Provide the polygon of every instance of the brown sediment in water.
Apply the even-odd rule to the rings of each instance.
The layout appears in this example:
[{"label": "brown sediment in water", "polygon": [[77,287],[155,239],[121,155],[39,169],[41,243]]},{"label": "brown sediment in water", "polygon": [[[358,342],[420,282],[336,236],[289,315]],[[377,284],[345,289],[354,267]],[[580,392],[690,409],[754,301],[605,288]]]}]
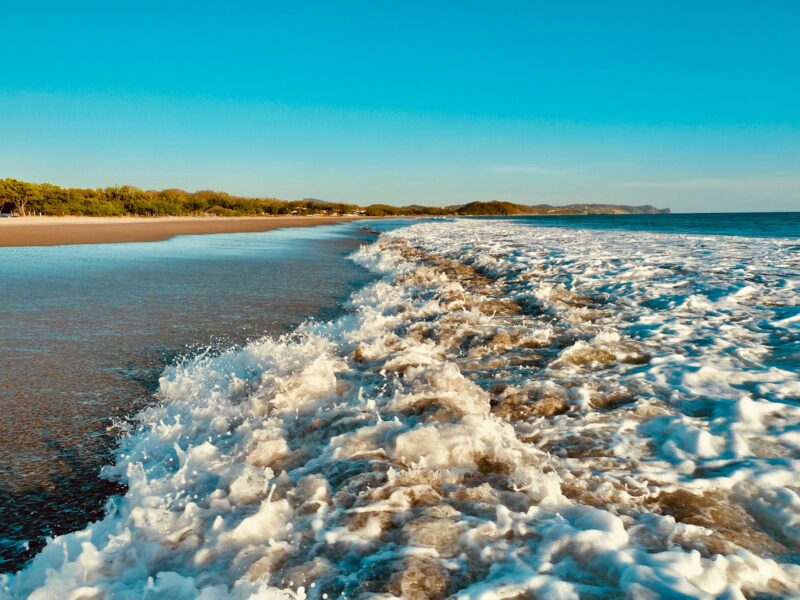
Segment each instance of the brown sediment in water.
[{"label": "brown sediment in water", "polygon": [[654,509],[671,516],[680,522],[705,528],[710,531],[709,535],[702,538],[693,537],[687,544],[711,555],[735,553],[741,547],[756,553],[769,555],[785,552],[786,548],[764,532],[760,530],[755,519],[743,508],[733,503],[720,491],[715,490],[696,493],[681,489],[662,492],[648,501]]},{"label": "brown sediment in water", "polygon": [[532,419],[538,417],[551,417],[566,413],[569,409],[566,394],[563,390],[551,389],[542,390],[540,393],[510,389],[503,392],[498,400],[492,408],[492,413],[510,422]]},{"label": "brown sediment in water", "polygon": [[0,219],[0,247],[23,246],[47,246],[85,244],[142,242],[162,241],[178,235],[262,232],[282,228],[311,226],[351,221],[364,217],[309,217],[278,216],[271,217],[30,217]]},{"label": "brown sediment in water", "polygon": [[446,597],[449,580],[448,571],[437,562],[429,559],[411,557],[403,560],[395,566],[395,574],[391,577],[388,588],[390,592],[397,596],[411,600],[432,600]]}]

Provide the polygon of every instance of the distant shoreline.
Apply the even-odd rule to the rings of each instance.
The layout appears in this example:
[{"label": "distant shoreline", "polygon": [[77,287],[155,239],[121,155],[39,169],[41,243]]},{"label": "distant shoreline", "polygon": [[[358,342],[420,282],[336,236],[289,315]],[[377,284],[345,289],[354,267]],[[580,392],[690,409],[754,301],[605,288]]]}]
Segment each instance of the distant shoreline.
[{"label": "distant shoreline", "polygon": [[232,217],[281,216],[356,216],[361,215],[375,217],[398,216],[503,216],[533,214],[662,213],[670,211],[647,205],[633,206],[613,204],[589,204],[583,203],[555,206],[548,204],[527,205],[498,200],[476,201],[450,206],[425,206],[418,204],[397,206],[381,203],[373,203],[366,206],[308,198],[301,200],[284,200],[268,197],[259,198],[236,196],[224,192],[209,190],[190,192],[175,188],[160,190],[144,190],[131,186],[120,186],[92,189],[67,188],[45,183],[33,183],[7,178],[0,180],[0,213],[12,213],[22,216],[34,215],[49,216],[136,216],[145,217],[168,216],[219,216]]},{"label": "distant shoreline", "polygon": [[337,216],[326,217],[310,216],[235,217],[55,217],[30,217],[0,218],[0,247],[50,246],[86,244],[144,242],[163,241],[179,235],[189,235],[260,232],[284,228],[324,225],[365,219],[360,216],[341,217]]}]

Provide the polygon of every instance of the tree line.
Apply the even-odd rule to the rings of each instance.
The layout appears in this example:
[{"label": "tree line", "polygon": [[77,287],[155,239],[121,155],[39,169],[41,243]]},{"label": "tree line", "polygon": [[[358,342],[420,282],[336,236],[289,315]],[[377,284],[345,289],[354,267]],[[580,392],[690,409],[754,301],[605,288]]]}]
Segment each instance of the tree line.
[{"label": "tree line", "polygon": [[45,183],[31,183],[10,179],[0,179],[0,212],[22,215],[152,216],[212,215],[223,216],[308,215],[417,216],[495,216],[553,214],[649,214],[668,213],[670,209],[658,209],[649,205],[631,206],[612,204],[574,204],[563,206],[554,206],[546,204],[526,205],[502,201],[477,201],[455,206],[439,207],[412,205],[399,207],[377,203],[365,207],[346,203],[333,203],[310,199],[287,201],[274,198],[247,198],[209,190],[190,192],[178,189],[144,190],[131,186],[118,186],[94,189],[67,188]]},{"label": "tree line", "polygon": [[297,215],[323,214],[328,215],[356,214],[370,216],[451,214],[447,209],[420,206],[396,207],[385,204],[373,204],[365,207],[344,203],[333,203],[310,199],[287,201],[274,198],[252,198],[236,196],[223,192],[209,190],[190,192],[178,189],[154,190],[144,190],[131,186],[118,186],[94,189],[66,188],[46,183],[31,183],[10,179],[0,179],[0,212],[21,215],[84,216],[162,216],[205,215],[230,216]]}]

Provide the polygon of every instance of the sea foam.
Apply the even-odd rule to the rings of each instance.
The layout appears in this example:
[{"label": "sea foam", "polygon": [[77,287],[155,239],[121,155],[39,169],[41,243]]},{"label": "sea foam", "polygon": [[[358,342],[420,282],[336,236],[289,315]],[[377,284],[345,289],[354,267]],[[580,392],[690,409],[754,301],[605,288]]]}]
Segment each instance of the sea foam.
[{"label": "sea foam", "polygon": [[800,597],[800,373],[800,259],[791,241],[539,228],[499,221],[426,222],[387,233],[353,257],[382,277],[351,297],[351,312],[333,323],[302,325],[293,335],[261,340],[216,356],[201,356],[169,369],[161,379],[158,403],[141,414],[136,431],[121,441],[117,463],[105,473],[128,483],[127,495],[109,501],[106,517],[83,530],[51,540],[22,572],[2,578],[2,595],[12,598],[446,598],[695,598]]}]

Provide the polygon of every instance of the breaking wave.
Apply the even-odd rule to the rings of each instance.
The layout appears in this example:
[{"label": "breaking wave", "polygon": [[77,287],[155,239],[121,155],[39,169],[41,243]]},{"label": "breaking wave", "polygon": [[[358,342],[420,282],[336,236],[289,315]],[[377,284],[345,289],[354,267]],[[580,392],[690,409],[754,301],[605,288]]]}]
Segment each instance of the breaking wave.
[{"label": "breaking wave", "polygon": [[128,483],[127,495],[110,500],[105,518],[83,530],[51,540],[23,571],[0,580],[0,596],[41,598],[393,598],[691,598],[800,597],[800,262],[797,241],[539,228],[500,221],[427,222],[386,233],[353,257],[383,277],[353,296],[351,313],[330,324],[306,324],[288,337],[262,340],[217,356],[202,356],[168,370],[161,379],[159,404],[141,413],[137,430],[121,442],[117,462],[106,474]]}]

